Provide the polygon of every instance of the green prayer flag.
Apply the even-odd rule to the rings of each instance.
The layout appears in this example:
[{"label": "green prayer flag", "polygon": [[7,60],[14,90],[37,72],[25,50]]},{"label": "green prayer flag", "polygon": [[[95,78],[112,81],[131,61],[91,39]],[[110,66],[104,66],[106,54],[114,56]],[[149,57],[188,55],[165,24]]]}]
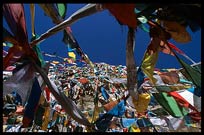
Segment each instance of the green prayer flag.
[{"label": "green prayer flag", "polygon": [[[45,64],[44,58],[41,52],[40,45],[41,44],[37,44],[39,45],[33,46],[33,49],[36,53],[40,61],[41,65],[41,67],[44,67],[46,63]],[[32,41],[37,38],[39,37],[37,36],[33,36],[35,37],[32,37],[31,41]]]},{"label": "green prayer flag", "polygon": [[57,5],[58,11],[60,15],[63,19],[65,18],[67,9],[67,5],[62,3],[58,3]]},{"label": "green prayer flag", "polygon": [[185,70],[181,70],[182,74],[189,80],[193,82],[194,84],[195,85],[200,88],[201,88],[201,74],[197,69],[192,67],[186,63],[180,58],[176,55],[176,52],[175,55],[177,59],[183,68]]},{"label": "green prayer flag", "polygon": [[181,117],[185,115],[187,115],[188,111],[183,107],[179,106],[176,101],[172,96],[169,96],[166,92],[163,92],[159,93],[152,93],[155,98],[160,105],[171,115],[174,117]]}]

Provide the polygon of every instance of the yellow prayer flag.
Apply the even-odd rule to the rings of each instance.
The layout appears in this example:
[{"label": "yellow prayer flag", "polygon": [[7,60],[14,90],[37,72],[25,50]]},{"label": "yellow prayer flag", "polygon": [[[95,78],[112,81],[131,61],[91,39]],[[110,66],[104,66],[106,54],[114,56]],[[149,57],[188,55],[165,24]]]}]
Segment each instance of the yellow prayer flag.
[{"label": "yellow prayer flag", "polygon": [[140,128],[138,127],[134,124],[132,125],[131,126],[129,132],[141,132]]},{"label": "yellow prayer flag", "polygon": [[59,64],[59,61],[52,61],[53,64]]},{"label": "yellow prayer flag", "polygon": [[94,110],[92,118],[92,123],[96,121],[98,119],[99,115],[99,108],[97,104],[96,103]]},{"label": "yellow prayer flag", "polygon": [[156,52],[151,55],[150,55],[147,53],[146,53],[142,63],[141,68],[143,71],[148,77],[153,84],[157,83],[156,82],[155,78],[153,78],[154,67],[155,67],[157,59],[158,59],[158,52],[160,51],[158,51]]},{"label": "yellow prayer flag", "polygon": [[68,52],[68,56],[74,59],[75,61],[76,57],[76,56],[74,52]]},{"label": "yellow prayer flag", "polygon": [[137,100],[133,98],[132,99],[133,103],[135,108],[138,113],[142,113],[146,111],[147,108],[150,101],[150,97],[151,99],[150,94],[146,93],[141,93],[143,94],[139,94],[139,96],[138,100]]},{"label": "yellow prayer flag", "polygon": [[49,121],[50,111],[50,107],[45,107],[44,120],[42,124],[42,130],[47,130],[48,125],[50,120]]},{"label": "yellow prayer flag", "polygon": [[188,89],[192,87],[191,85],[173,85],[169,86],[170,88],[171,89],[173,90],[171,91],[176,91],[186,89]]},{"label": "yellow prayer flag", "polygon": [[3,42],[3,46],[6,46],[6,43]]},{"label": "yellow prayer flag", "polygon": [[148,77],[153,84],[155,84],[156,83],[156,79],[154,78],[153,77],[154,68],[156,64],[158,57],[159,51],[159,47],[161,40],[159,38],[156,37],[152,38],[152,39],[149,46],[148,47],[145,53],[141,66],[141,68],[143,71]]}]

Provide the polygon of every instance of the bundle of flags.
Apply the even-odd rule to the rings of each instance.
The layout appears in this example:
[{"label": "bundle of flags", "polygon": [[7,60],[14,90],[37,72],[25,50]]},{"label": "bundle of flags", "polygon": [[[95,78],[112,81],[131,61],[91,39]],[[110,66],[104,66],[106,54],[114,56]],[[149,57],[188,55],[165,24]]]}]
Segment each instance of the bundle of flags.
[{"label": "bundle of flags", "polygon": [[[123,117],[126,111],[126,100],[129,96],[112,101],[106,89],[102,86],[98,92],[98,80],[96,85],[94,101],[95,107],[93,115],[92,123],[88,120],[77,106],[74,101],[59,90],[54,81],[48,78],[46,66],[39,44],[33,44],[38,42],[50,32],[54,33],[59,30],[65,28],[63,40],[67,46],[67,50],[69,63],[74,63],[76,59],[75,51],[88,63],[94,67],[87,55],[83,53],[77,41],[73,35],[70,27],[64,25],[71,20],[64,20],[66,13],[66,4],[40,4],[40,6],[53,21],[57,26],[42,36],[38,36],[35,32],[34,21],[35,9],[34,4],[30,4],[31,14],[32,36],[31,43],[28,42],[28,37],[26,28],[24,8],[22,4],[3,4],[3,15],[9,26],[11,33],[3,27],[3,41],[11,43],[3,43],[3,46],[10,46],[8,52],[3,49],[3,70],[7,69],[17,62],[23,62],[12,69],[13,76],[4,82],[4,95],[11,93],[15,89],[21,96],[21,102],[25,107],[22,123],[24,127],[30,127],[34,119],[35,124],[41,125],[43,130],[46,130],[49,124],[50,107],[42,108],[38,103],[45,99],[49,104],[51,97],[51,92],[66,113],[79,123],[88,126],[92,126],[95,124],[97,131],[106,131],[110,125],[111,121],[113,117]],[[191,121],[195,121],[199,122],[201,119],[201,74],[200,70],[189,65],[180,56],[180,55],[195,64],[196,63],[182,51],[174,45],[167,41],[171,38],[178,42],[189,42],[191,38],[184,25],[173,17],[179,17],[183,14],[176,13],[169,17],[173,20],[171,21],[164,20],[163,12],[166,11],[169,15],[168,9],[175,11],[180,11],[177,6],[157,9],[156,16],[160,19],[156,22],[151,21],[151,16],[147,16],[153,12],[158,6],[149,7],[149,5],[124,4],[102,4],[104,8],[108,9],[120,24],[124,24],[130,27],[128,35],[128,45],[132,45],[131,55],[134,50],[134,30],[138,24],[137,20],[143,23],[147,23],[150,27],[149,33],[151,40],[144,54],[142,62],[137,71],[137,77],[134,75],[133,83],[138,82],[137,88],[144,87],[145,77],[149,80],[151,89],[156,89],[156,92],[151,93],[148,91],[139,91],[138,100],[132,99],[133,107],[138,114],[143,113],[145,114],[148,110],[148,106],[151,102],[151,96],[153,96],[159,104],[172,117],[166,118],[167,124],[171,124],[176,120],[176,126],[171,126],[171,129],[176,129],[184,117],[188,126]],[[158,58],[159,52],[174,55],[183,68],[181,72],[191,83],[185,82],[181,82],[180,77],[177,71],[161,72],[155,76],[155,66]],[[128,121],[122,120],[123,126],[128,127],[130,132],[140,132],[140,127],[152,126],[152,124],[148,119],[144,118],[135,119],[134,117]],[[76,19],[98,12],[95,5],[88,5],[82,9],[76,12],[71,19]],[[182,21],[186,22],[190,26],[191,30],[196,31],[200,24],[198,22],[200,18],[185,15]],[[98,96],[100,91],[105,100],[110,103],[103,105],[106,112],[101,116],[99,116]],[[83,85],[90,82],[86,79],[77,79]],[[46,121],[40,122],[35,119],[39,118],[41,121],[43,114]],[[193,9],[199,9],[199,6],[188,5]],[[187,13],[184,5],[180,7]],[[111,90],[114,93],[116,89],[112,87]],[[144,14],[144,20],[140,17]],[[127,80],[131,80],[129,74]],[[43,81],[47,85],[45,89]],[[16,92],[12,95],[17,97]],[[40,75],[40,78],[36,73],[37,71]],[[135,64],[130,62],[128,65]],[[96,69],[93,73],[97,73]],[[140,10],[134,10],[136,8]]]}]

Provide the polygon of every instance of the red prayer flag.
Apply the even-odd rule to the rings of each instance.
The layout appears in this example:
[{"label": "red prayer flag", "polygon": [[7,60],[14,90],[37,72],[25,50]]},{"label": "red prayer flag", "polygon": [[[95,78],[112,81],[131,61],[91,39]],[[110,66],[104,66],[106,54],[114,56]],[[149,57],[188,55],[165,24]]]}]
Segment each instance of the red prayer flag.
[{"label": "red prayer flag", "polygon": [[185,99],[175,91],[172,92],[168,92],[169,95],[173,96],[175,100],[176,100],[178,104],[187,108],[189,108],[197,112],[199,111],[193,106]]},{"label": "red prayer flag", "polygon": [[[34,58],[36,60],[34,61],[39,61],[39,60],[36,54],[29,45],[28,41],[28,37],[27,35],[25,17],[23,4],[3,4],[3,15],[5,18],[14,36],[14,38],[16,41],[13,47],[9,48],[8,54],[6,56],[3,60],[3,69],[4,69],[17,61],[22,57],[24,56],[28,57],[30,56]],[[14,60],[13,57],[16,57]]]},{"label": "red prayer flag", "polygon": [[110,11],[112,15],[114,15],[117,20],[119,20],[120,23],[127,25],[132,28],[136,28],[137,25],[136,14],[134,11],[135,7],[135,4],[124,4],[120,3],[122,4],[103,4],[105,8],[106,8]]}]

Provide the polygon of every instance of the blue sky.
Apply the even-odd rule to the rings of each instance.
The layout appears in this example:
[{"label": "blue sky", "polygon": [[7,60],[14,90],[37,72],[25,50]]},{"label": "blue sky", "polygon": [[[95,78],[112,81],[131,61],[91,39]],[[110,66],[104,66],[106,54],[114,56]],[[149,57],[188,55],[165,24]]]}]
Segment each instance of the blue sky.
[{"label": "blue sky", "polygon": [[[71,27],[73,34],[78,42],[83,51],[87,54],[92,62],[104,62],[113,65],[125,65],[126,53],[125,55],[127,32],[127,26],[123,26],[119,25],[115,18],[106,10],[95,14],[81,19],[73,24]],[[191,58],[196,62],[201,62],[201,30],[194,33],[187,28],[188,31],[192,37],[192,41],[186,44],[180,44],[171,40],[169,41],[171,42],[187,54]],[[63,32],[61,31],[45,40],[41,44],[41,50],[52,54],[52,53],[56,52],[59,56],[63,57],[67,57],[67,50],[66,46],[62,41],[63,36]],[[137,67],[140,65],[145,51],[150,41],[149,34],[145,32],[138,28],[136,32],[135,58]],[[45,15],[42,9],[36,3],[35,24],[35,30],[36,34],[40,35],[55,25],[49,17]],[[159,58],[157,62],[156,68],[181,68],[175,57],[166,54],[160,53]],[[28,35],[30,40],[31,34],[31,22],[29,4],[25,4],[25,11]],[[68,8],[66,18],[67,18],[73,13],[77,10],[86,4],[68,4]],[[46,60],[60,60],[56,58],[55,59],[50,59],[49,57],[44,57]],[[8,28],[4,19],[3,21],[4,27]]]}]

